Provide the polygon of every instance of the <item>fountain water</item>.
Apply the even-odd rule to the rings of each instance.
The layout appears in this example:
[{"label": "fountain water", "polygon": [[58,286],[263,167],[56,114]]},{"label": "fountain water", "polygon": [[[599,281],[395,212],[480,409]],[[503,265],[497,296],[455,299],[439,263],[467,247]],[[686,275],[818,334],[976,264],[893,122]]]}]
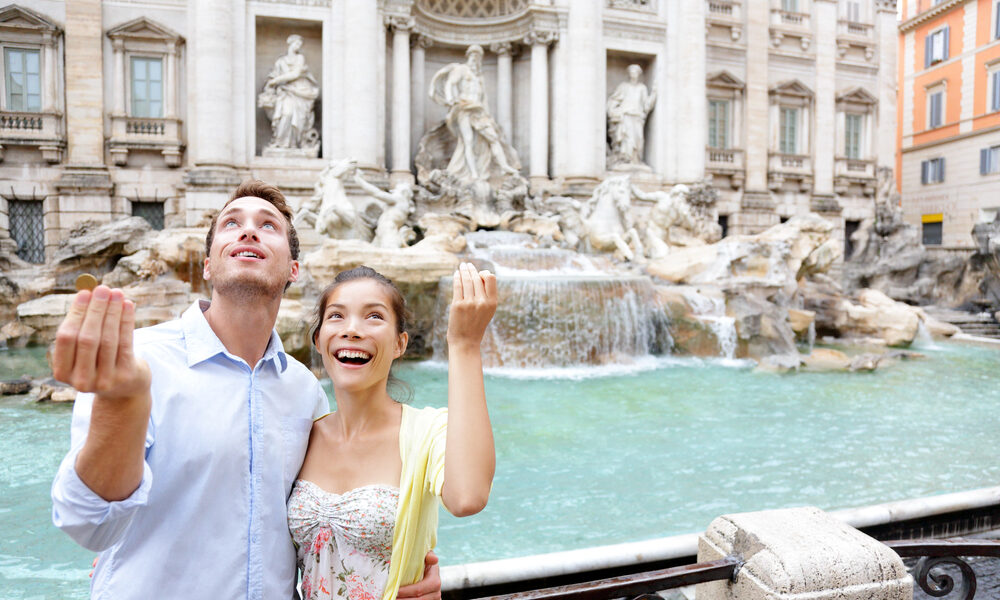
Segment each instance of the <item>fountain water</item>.
[{"label": "fountain water", "polygon": [[[470,254],[480,266],[494,270],[498,276],[499,308],[483,342],[484,365],[488,367],[509,367],[526,368],[629,363],[640,357],[668,353],[672,347],[666,315],[650,278],[613,272],[612,263],[557,248],[537,247],[532,237],[526,234],[481,231],[466,235]],[[448,303],[452,293],[450,277],[440,282],[433,347],[436,358],[444,359]]]},{"label": "fountain water", "polygon": [[725,308],[725,303],[722,298],[705,295],[692,289],[685,289],[683,294],[688,303],[692,307],[693,315],[700,321],[706,324],[718,340],[719,356],[726,359],[733,359],[735,355],[737,342],[737,335],[734,318],[726,315]]}]

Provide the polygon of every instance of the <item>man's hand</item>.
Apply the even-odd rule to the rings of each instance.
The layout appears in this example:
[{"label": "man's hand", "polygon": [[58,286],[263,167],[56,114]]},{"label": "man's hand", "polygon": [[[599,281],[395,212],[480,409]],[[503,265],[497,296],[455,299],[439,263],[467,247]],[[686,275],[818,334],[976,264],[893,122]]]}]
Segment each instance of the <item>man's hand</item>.
[{"label": "man's hand", "polygon": [[440,572],[438,564],[439,560],[437,556],[431,551],[425,556],[425,567],[422,579],[418,583],[400,587],[396,598],[411,598],[419,600],[440,600],[441,596],[441,585]]},{"label": "man's hand", "polygon": [[95,393],[102,398],[111,400],[131,398],[148,395],[151,378],[148,364],[133,355],[132,343],[135,321],[135,304],[125,298],[121,290],[101,285],[91,291],[79,291],[65,318],[58,328],[52,361],[53,374],[56,379],[69,384],[79,391]]}]

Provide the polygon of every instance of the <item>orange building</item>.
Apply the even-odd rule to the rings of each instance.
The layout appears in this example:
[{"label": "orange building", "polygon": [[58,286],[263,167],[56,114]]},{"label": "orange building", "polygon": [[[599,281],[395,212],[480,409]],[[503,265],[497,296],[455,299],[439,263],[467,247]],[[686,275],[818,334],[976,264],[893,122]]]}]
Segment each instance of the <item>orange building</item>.
[{"label": "orange building", "polygon": [[896,172],[905,221],[922,226],[924,244],[957,247],[974,247],[971,231],[975,223],[993,219],[1000,207],[1000,0],[901,0],[900,12],[898,113]]}]

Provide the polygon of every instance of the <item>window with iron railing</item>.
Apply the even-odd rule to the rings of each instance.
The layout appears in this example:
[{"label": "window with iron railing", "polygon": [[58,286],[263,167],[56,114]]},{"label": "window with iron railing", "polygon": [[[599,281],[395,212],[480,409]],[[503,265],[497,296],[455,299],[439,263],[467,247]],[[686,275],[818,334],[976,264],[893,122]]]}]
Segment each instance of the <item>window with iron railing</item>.
[{"label": "window with iron railing", "polygon": [[132,215],[144,218],[154,230],[160,230],[164,229],[164,202],[150,201],[134,201],[132,204]]},{"label": "window with iron railing", "polygon": [[32,201],[8,200],[8,213],[10,236],[18,245],[17,256],[28,262],[39,264],[44,263],[44,217],[42,201]]},{"label": "window with iron railing", "polygon": [[7,47],[4,51],[4,63],[6,94],[5,110],[21,112],[37,112],[41,110],[41,84],[40,53],[39,49],[30,49]]}]

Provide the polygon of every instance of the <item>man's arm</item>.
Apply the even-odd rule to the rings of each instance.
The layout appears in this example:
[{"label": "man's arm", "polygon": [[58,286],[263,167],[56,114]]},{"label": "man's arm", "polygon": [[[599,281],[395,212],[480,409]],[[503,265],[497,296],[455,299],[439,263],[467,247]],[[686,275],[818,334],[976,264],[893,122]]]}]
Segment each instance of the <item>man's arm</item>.
[{"label": "man's arm", "polygon": [[134,356],[131,349],[136,307],[119,291],[100,286],[93,291],[79,291],[57,333],[52,362],[54,377],[72,385],[81,392],[74,407],[73,448],[60,467],[52,489],[54,523],[87,549],[101,550],[114,543],[128,524],[135,509],[144,503],[149,481],[144,455],[150,408],[150,373],[148,365]]}]

